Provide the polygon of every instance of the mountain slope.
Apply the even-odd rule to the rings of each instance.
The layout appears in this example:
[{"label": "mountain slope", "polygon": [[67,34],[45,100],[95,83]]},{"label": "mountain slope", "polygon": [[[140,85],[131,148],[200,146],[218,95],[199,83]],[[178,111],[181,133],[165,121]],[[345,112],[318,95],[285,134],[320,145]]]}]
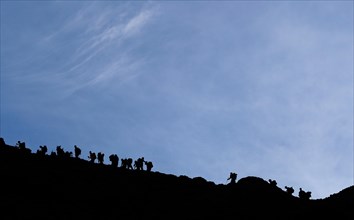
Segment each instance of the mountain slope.
[{"label": "mountain slope", "polygon": [[136,219],[141,218],[154,219],[169,218],[200,219],[204,218],[229,219],[254,219],[262,217],[270,217],[278,219],[283,219],[287,216],[302,218],[303,217],[325,217],[329,215],[335,215],[340,218],[352,216],[354,204],[354,186],[349,187],[327,198],[318,200],[305,200],[289,194],[259,177],[246,177],[238,180],[236,184],[231,185],[215,184],[201,177],[197,177],[192,179],[186,176],[177,176],[170,174],[125,169],[108,165],[94,164],[82,159],[44,155],[39,155],[20,150],[15,146],[2,145],[0,148],[1,194],[0,200],[2,209],[1,214],[8,219],[116,219],[125,218]]}]

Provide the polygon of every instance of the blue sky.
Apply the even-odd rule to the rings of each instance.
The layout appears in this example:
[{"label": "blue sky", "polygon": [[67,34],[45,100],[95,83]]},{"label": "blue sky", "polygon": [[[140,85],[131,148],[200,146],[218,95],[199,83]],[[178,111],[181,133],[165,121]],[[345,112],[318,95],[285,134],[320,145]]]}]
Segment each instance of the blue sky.
[{"label": "blue sky", "polygon": [[238,172],[238,178],[253,176],[277,180],[279,187],[293,186],[297,195],[299,187],[312,192],[312,198],[324,198],[353,184],[353,1],[113,1],[1,1],[1,121],[0,134],[8,144],[14,145],[19,139],[35,150],[41,145],[47,145],[52,152],[58,144],[71,151],[76,143],[81,148],[86,159],[89,150],[109,154],[116,153],[120,158],[131,157],[135,159],[142,156],[154,163],[153,170],[176,175],[200,176],[212,182],[224,184],[230,172]]}]

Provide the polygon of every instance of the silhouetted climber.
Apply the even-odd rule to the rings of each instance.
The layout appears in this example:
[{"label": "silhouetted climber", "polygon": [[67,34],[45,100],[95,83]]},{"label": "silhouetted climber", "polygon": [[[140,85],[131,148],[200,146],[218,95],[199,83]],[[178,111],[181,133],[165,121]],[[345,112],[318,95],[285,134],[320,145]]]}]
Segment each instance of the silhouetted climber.
[{"label": "silhouetted climber", "polygon": [[121,167],[125,169],[126,169],[127,163],[127,159],[123,159],[122,157],[121,162]]},{"label": "silhouetted climber", "polygon": [[111,160],[111,165],[114,167],[118,167],[119,157],[115,154],[111,154],[109,157],[110,162]]},{"label": "silhouetted climber", "polygon": [[147,171],[149,171],[150,172],[153,167],[153,163],[150,161],[145,161],[145,163]]},{"label": "silhouetted climber", "polygon": [[126,161],[126,168],[129,169],[133,169],[133,168],[132,164],[133,160],[132,158],[127,158]]},{"label": "silhouetted climber", "polygon": [[133,169],[132,162],[133,161],[132,158],[124,158],[126,159],[121,159],[121,167],[125,169]]},{"label": "silhouetted climber", "polygon": [[103,164],[104,160],[104,153],[99,152],[97,155],[97,159],[99,164]]},{"label": "silhouetted climber", "polygon": [[65,151],[64,154],[65,157],[72,157],[72,154],[74,154],[70,151]]},{"label": "silhouetted climber", "polygon": [[79,158],[79,157],[81,154],[81,150],[78,146],[77,148],[77,145],[74,145],[74,148],[75,158]]},{"label": "silhouetted climber", "polygon": [[27,153],[31,153],[31,149],[26,148],[26,146],[25,142],[18,141],[16,144],[16,145],[19,149],[21,151]]},{"label": "silhouetted climber", "polygon": [[0,138],[0,147],[6,146],[6,144],[3,138],[1,136]]},{"label": "silhouetted climber", "polygon": [[291,187],[285,186],[286,192],[291,195],[295,192],[294,191],[293,187]]},{"label": "silhouetted climber", "polygon": [[268,179],[270,180],[268,180],[271,186],[276,187],[277,185],[277,184],[276,180]]},{"label": "silhouetted climber", "polygon": [[228,179],[226,180],[230,180],[230,183],[228,184],[235,184],[236,183],[237,175],[236,173],[230,172],[230,175]]},{"label": "silhouetted climber", "polygon": [[58,157],[64,157],[65,155],[64,149],[60,146],[62,145],[58,145],[56,148],[56,153]]},{"label": "silhouetted climber", "polygon": [[45,145],[41,148],[43,153],[46,154],[48,151],[48,149],[46,145]]},{"label": "silhouetted climber", "polygon": [[302,199],[309,200],[311,196],[311,192],[309,191],[306,192],[302,190],[302,188],[299,189],[299,194],[298,194],[300,199]]},{"label": "silhouetted climber", "polygon": [[91,163],[94,163],[96,159],[96,154],[93,152],[89,151],[89,155],[88,158],[89,158]]},{"label": "silhouetted climber", "polygon": [[136,170],[145,170],[143,169],[144,161],[145,163],[144,157],[140,157],[142,158],[138,158],[134,163],[134,166]]},{"label": "silhouetted climber", "polygon": [[16,145],[20,150],[25,150],[26,146],[25,142],[18,141]]},{"label": "silhouetted climber", "polygon": [[40,150],[39,148],[36,153],[39,155],[43,155],[42,156],[46,155],[46,154],[48,150],[46,145],[42,146],[39,146]]},{"label": "silhouetted climber", "polygon": [[123,159],[122,157],[121,162],[121,168],[127,169],[126,168],[127,164],[127,159]]},{"label": "silhouetted climber", "polygon": [[25,147],[25,142],[17,141],[16,146],[20,149],[24,149]]}]

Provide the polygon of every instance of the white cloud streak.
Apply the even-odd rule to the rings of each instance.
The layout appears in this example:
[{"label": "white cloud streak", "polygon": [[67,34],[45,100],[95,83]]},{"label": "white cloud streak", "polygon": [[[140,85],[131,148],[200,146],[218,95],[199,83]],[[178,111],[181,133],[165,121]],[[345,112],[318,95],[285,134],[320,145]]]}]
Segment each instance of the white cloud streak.
[{"label": "white cloud streak", "polygon": [[138,32],[149,20],[153,14],[151,10],[145,10],[147,11],[143,11],[139,14],[131,19],[124,27],[122,31],[124,36],[128,36]]},{"label": "white cloud streak", "polygon": [[[64,86],[67,94],[74,92],[89,85],[91,86],[105,82],[109,82],[113,77],[117,76],[119,81],[123,82],[135,77],[136,73],[127,74],[127,70],[133,70],[130,68],[139,66],[138,61],[142,65],[143,59],[130,57],[125,46],[122,46],[123,42],[136,35],[147,25],[154,13],[152,8],[144,8],[133,16],[129,16],[124,13],[120,15],[116,8],[104,8],[97,19],[92,18],[93,11],[95,10],[93,6],[89,6],[80,10],[73,20],[68,20],[66,24],[56,32],[45,38],[47,46],[51,44],[56,45],[63,36],[70,36],[76,42],[75,47],[70,49],[68,53],[71,51],[76,51],[72,54],[67,54],[68,59],[66,63],[62,64],[65,68],[61,72],[57,74],[62,79],[60,83]],[[100,59],[101,56],[110,56],[104,60]],[[53,79],[58,82],[56,78],[51,78]]]}]

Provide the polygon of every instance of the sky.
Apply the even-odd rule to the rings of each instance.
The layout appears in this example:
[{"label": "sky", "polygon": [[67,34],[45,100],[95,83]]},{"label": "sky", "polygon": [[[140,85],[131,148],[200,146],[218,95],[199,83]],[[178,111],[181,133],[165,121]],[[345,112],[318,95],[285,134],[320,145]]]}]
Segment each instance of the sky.
[{"label": "sky", "polygon": [[226,184],[230,172],[236,172],[239,179],[250,176],[276,180],[279,187],[293,186],[296,197],[300,187],[312,193],[312,199],[324,198],[352,185],[354,180],[353,120],[353,1],[1,1],[1,29],[0,134],[7,144],[14,145],[19,139],[35,152],[42,145],[47,145],[50,153],[59,145],[71,152],[75,144],[82,149],[82,158],[87,159],[89,151],[105,153],[105,164],[109,164],[108,155],[116,154],[121,158],[143,158],[154,163],[153,171],[169,174],[204,178],[217,184]]}]

